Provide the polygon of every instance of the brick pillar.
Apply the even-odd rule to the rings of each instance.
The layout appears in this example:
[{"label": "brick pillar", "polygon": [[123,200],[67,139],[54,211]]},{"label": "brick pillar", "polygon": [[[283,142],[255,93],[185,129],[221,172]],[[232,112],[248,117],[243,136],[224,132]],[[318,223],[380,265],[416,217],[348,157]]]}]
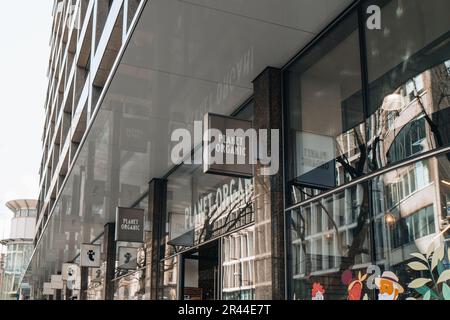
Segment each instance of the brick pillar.
[{"label": "brick pillar", "polygon": [[256,284],[255,299],[285,299],[285,294],[284,225],[283,182],[282,124],[282,99],[281,70],[268,67],[253,81],[254,89],[254,126],[256,130],[268,129],[268,144],[267,149],[270,153],[271,147],[270,129],[279,129],[278,149],[279,159],[279,172],[270,176],[260,175],[264,166],[258,161],[255,170],[254,184],[256,197],[255,202],[255,266]]},{"label": "brick pillar", "polygon": [[166,208],[167,181],[162,179],[152,179],[149,184],[148,218],[151,226],[151,232],[147,235],[146,244],[147,251],[146,254],[147,260],[146,283],[146,294],[149,295],[151,300],[155,300],[158,299],[158,291],[161,287],[162,281],[162,277],[160,269],[161,252],[160,248],[162,241],[163,232],[162,227],[162,220],[164,219]]},{"label": "brick pillar", "polygon": [[115,232],[115,223],[107,223],[104,228],[104,241],[106,268],[104,280],[103,293],[104,300],[114,300],[114,284],[112,280],[115,276],[116,251]]},{"label": "brick pillar", "polygon": [[80,278],[81,276],[80,283],[80,300],[87,300],[88,281],[89,269],[90,268],[84,267],[80,267],[80,271],[81,273]]}]

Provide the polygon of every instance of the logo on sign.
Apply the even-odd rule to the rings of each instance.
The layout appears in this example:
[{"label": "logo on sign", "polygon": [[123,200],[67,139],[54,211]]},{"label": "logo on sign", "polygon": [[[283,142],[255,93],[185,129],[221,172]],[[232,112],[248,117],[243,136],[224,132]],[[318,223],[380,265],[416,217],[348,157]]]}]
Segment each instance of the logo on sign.
[{"label": "logo on sign", "polygon": [[82,244],[81,248],[80,257],[80,265],[86,267],[99,267],[101,263],[100,255],[101,249],[101,245],[99,244]]},{"label": "logo on sign", "polygon": [[95,261],[94,256],[95,258],[95,252],[93,250],[89,250],[87,253],[87,255],[90,261]]},{"label": "logo on sign", "polygon": [[129,263],[131,259],[132,256],[131,253],[127,252],[124,256],[125,260],[125,263]]},{"label": "logo on sign", "polygon": [[119,247],[119,263],[118,265],[119,269],[127,269],[129,270],[137,268],[137,264],[138,248],[132,247]]},{"label": "logo on sign", "polygon": [[[253,177],[253,165],[260,164],[260,175],[273,175],[278,173],[279,167],[279,158],[280,136],[278,129],[253,129],[251,121],[210,113],[204,115],[204,121],[194,121],[194,135],[193,140],[190,131],[184,128],[176,129],[171,136],[171,142],[179,142],[172,148],[171,159],[174,164],[186,163],[203,164],[205,173],[219,174],[240,177]],[[192,153],[192,140],[196,146],[197,142],[203,142],[203,155]]]},{"label": "logo on sign", "polygon": [[144,213],[144,209],[128,208],[124,208],[118,207],[116,211],[116,241],[133,242],[143,243]]}]

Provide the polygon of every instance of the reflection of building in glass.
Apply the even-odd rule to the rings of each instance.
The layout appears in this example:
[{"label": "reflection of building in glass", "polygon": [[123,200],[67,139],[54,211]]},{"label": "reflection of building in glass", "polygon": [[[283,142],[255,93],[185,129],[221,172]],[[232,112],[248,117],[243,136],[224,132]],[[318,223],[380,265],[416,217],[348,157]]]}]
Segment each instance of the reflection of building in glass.
[{"label": "reflection of building in glass", "polygon": [[[357,68],[361,64],[350,55],[359,51],[352,38],[356,27],[351,13],[345,18],[327,35],[289,67],[289,112],[295,118],[290,122],[291,137],[297,137],[301,130],[335,139],[335,151],[330,143],[328,154],[335,155],[325,159],[326,166],[318,164],[305,173],[302,155],[306,153],[304,143],[290,144],[298,151],[287,150],[289,160],[298,165],[288,169],[290,193],[288,199],[295,209],[288,213],[291,242],[290,261],[292,284],[290,297],[296,299],[309,299],[313,282],[324,285],[327,299],[355,298],[350,292],[352,280],[357,279],[357,272],[373,274],[392,270],[406,289],[422,269],[413,269],[407,264],[425,255],[431,259],[434,247],[435,263],[431,279],[440,275],[448,266],[448,256],[440,254],[448,247],[448,197],[449,158],[445,151],[449,144],[450,91],[448,32],[450,25],[434,25],[433,9],[440,10],[449,4],[441,1],[430,1],[430,7],[418,9],[413,6],[414,0],[402,5],[402,18],[397,15],[399,3],[391,1],[381,4],[384,23],[389,33],[365,31],[367,50],[366,60],[361,62],[366,75],[360,76]],[[437,284],[434,289],[410,287],[400,298],[443,298],[444,284]],[[328,110],[337,118],[324,123],[321,117],[309,115],[308,110],[310,104]],[[376,298],[376,286],[369,283],[362,292],[370,299]],[[441,148],[441,156],[417,158],[421,155]],[[420,39],[412,35],[406,36],[402,30],[408,29],[423,35]],[[326,41],[328,37],[348,43],[344,50],[341,42]],[[308,86],[314,90],[307,96],[302,90]],[[423,30],[418,30],[417,21],[425,21]],[[367,75],[368,81],[365,87],[358,86]],[[389,171],[383,170],[389,166],[396,166]],[[327,84],[318,88],[317,83]],[[330,66],[332,60],[337,67]],[[334,96],[332,100],[322,98]],[[323,144],[316,149],[324,148]]]},{"label": "reflection of building in glass", "polygon": [[6,205],[14,214],[11,220],[11,225],[10,238],[1,240],[2,244],[6,246],[7,253],[2,260],[2,265],[4,262],[1,291],[1,295],[0,299],[28,299],[30,296],[30,284],[29,279],[22,279],[26,270],[30,258],[33,250],[33,241],[35,233],[36,213],[36,200],[21,199],[9,201]]},{"label": "reflection of building in glass", "polygon": [[159,299],[166,300],[175,300],[178,298],[177,293],[177,288],[178,274],[177,269],[178,265],[176,257],[172,257],[161,262],[163,268],[162,273],[163,271],[163,288],[162,297]]},{"label": "reflection of building in glass", "polygon": [[116,291],[114,299],[117,300],[142,300],[142,292],[141,288],[143,287],[141,281],[142,283],[143,275],[141,270],[136,272],[132,272],[128,275],[125,275],[116,281],[117,282],[116,287]]},{"label": "reflection of building in glass", "polygon": [[222,298],[226,300],[250,300],[254,299],[254,287],[255,283],[254,276],[254,261],[255,257],[254,250],[254,227],[250,227],[237,232],[229,236],[224,237],[222,244],[223,259],[222,263],[223,273],[223,293]]},{"label": "reflection of building in glass", "polygon": [[[96,106],[105,85],[113,64],[125,42],[125,37],[142,0],[126,0],[126,7],[119,1],[77,1],[55,0],[53,8],[53,22],[50,41],[51,47],[48,70],[48,86],[45,104],[45,122],[43,136],[43,153],[40,168],[40,190],[38,210],[36,240],[40,237],[49,215],[55,203],[55,197],[61,190],[65,178],[77,152],[91,120]],[[91,192],[93,199],[92,206],[100,206],[96,201],[101,196],[104,189],[104,180],[94,182]],[[96,150],[99,157],[104,155],[105,150]],[[109,131],[105,130],[106,136]]]}]

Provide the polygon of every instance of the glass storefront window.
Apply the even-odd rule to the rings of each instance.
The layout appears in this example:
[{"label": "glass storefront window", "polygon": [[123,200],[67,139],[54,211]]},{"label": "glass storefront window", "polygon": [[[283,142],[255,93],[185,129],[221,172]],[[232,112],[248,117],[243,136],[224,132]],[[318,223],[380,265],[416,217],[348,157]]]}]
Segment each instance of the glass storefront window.
[{"label": "glass storefront window", "polygon": [[[253,231],[244,231],[254,223],[254,196],[253,179],[234,177],[204,173],[201,164],[182,164],[167,178],[167,207],[162,226],[163,232],[161,250],[163,255],[160,278],[163,283],[159,293],[161,299],[217,299],[222,296],[226,299],[250,298],[254,296],[253,277]],[[241,109],[236,117],[248,120],[253,120],[253,102],[250,102]],[[200,146],[195,152],[201,154],[202,150]],[[239,286],[238,274],[242,282]]]},{"label": "glass storefront window", "polygon": [[369,169],[376,170],[389,164],[398,162],[420,153],[449,145],[450,91],[450,78],[447,65],[450,54],[449,32],[450,24],[447,13],[450,9],[450,2],[443,0],[423,1],[419,0],[399,1],[386,1],[367,1],[367,6],[375,4],[381,6],[381,30],[366,30],[368,90],[368,137],[370,152]]},{"label": "glass storefront window", "polygon": [[139,270],[135,271],[129,271],[126,275],[115,281],[115,291],[114,300],[143,300],[145,291],[144,281],[145,279],[145,270]]},{"label": "glass storefront window", "polygon": [[[369,244],[368,184],[360,184],[328,198],[312,202],[292,211],[288,215],[289,235],[291,243],[291,268],[296,271],[292,275],[291,292],[292,298],[301,300],[310,299],[310,291],[307,287],[317,283],[327,287],[327,298],[332,299],[340,299],[344,292],[340,282],[340,270],[359,270],[369,265],[371,252]],[[322,220],[309,218],[313,212],[320,212]],[[319,222],[323,229],[314,227]],[[325,200],[329,205],[324,205]],[[312,229],[311,233],[305,232]]]},{"label": "glass storefront window", "polygon": [[359,148],[365,143],[363,105],[358,23],[357,13],[353,12],[343,20],[341,24],[329,33],[285,71],[287,120],[287,167],[290,194],[287,200],[291,203],[299,202],[318,193],[316,191],[330,189],[364,174],[364,161],[360,163],[361,155]]},{"label": "glass storefront window", "polygon": [[[203,166],[196,164],[182,164],[168,177],[167,190],[167,211],[163,227],[165,231],[166,241],[163,245],[182,247],[187,248],[218,237],[223,234],[244,226],[253,222],[253,184],[252,179],[238,178],[203,173]],[[253,102],[251,101],[240,110],[236,118],[248,120],[253,120]],[[199,159],[202,153],[202,146],[194,150]]]},{"label": "glass storefront window", "polygon": [[[440,209],[441,203],[447,199],[450,193],[450,174],[448,170],[450,162],[445,154],[437,157],[419,161],[388,172],[330,195],[325,195],[306,203],[287,213],[289,245],[289,267],[290,298],[305,300],[319,298],[343,300],[408,299],[450,299],[449,283],[442,274],[450,269],[449,258],[449,236],[446,212]],[[326,214],[324,219],[330,220],[333,227],[322,230],[306,224],[316,224],[318,220],[307,218],[314,213],[313,207],[321,207]],[[397,290],[386,291],[380,283],[386,282]],[[401,185],[405,191],[399,191],[394,201],[391,193]],[[403,181],[416,181],[413,188],[404,186]],[[309,235],[306,230],[313,230]]]},{"label": "glass storefront window", "polygon": [[182,165],[168,180],[168,192],[166,230],[169,245],[185,247],[190,247],[215,238],[227,232],[253,222],[253,184],[251,179],[237,178],[216,175],[204,174],[202,168],[198,166],[193,170],[192,166]]},{"label": "glass storefront window", "polygon": [[178,300],[178,284],[177,286],[179,275],[178,264],[179,256],[174,256],[172,257],[161,261],[161,267],[163,279],[162,280],[162,290],[159,294],[163,295],[158,298],[164,300]]},{"label": "glass storefront window", "polygon": [[[428,151],[448,146],[450,142],[450,75],[448,71],[450,51],[449,35],[450,23],[446,15],[450,8],[450,2],[443,0],[431,0],[391,1],[382,0],[378,1],[363,1],[360,5],[364,14],[368,5],[378,5],[381,9],[381,29],[358,28],[357,8],[345,17],[286,68],[285,75],[286,149],[287,206],[299,203],[322,192],[347,183],[366,174],[400,162]],[[402,198],[402,188],[411,188],[406,184],[395,191]],[[365,56],[360,60],[360,44],[366,45],[362,51]],[[368,80],[364,87],[361,79]],[[360,25],[365,26],[364,19]]]},{"label": "glass storefront window", "polygon": [[[289,288],[289,297],[295,299],[450,299],[450,288],[447,280],[437,280],[449,269],[448,232],[450,153],[411,162],[411,158],[432,150],[447,147],[450,143],[450,75],[449,71],[450,41],[449,2],[444,0],[381,1],[363,1],[354,7],[364,14],[368,5],[378,5],[381,9],[381,30],[369,29],[361,22],[359,38],[356,13],[351,12],[337,23],[285,70],[286,153],[286,197],[287,207],[294,205],[287,213]],[[392,165],[399,167],[368,179],[363,176]],[[360,44],[366,45],[362,48],[363,60],[359,60]],[[333,67],[325,63],[332,56]],[[357,178],[361,181],[354,185],[351,181]],[[346,44],[344,54],[339,48]],[[321,84],[314,88],[311,83]],[[337,38],[339,45],[332,42]],[[407,159],[409,164],[401,165]]]}]

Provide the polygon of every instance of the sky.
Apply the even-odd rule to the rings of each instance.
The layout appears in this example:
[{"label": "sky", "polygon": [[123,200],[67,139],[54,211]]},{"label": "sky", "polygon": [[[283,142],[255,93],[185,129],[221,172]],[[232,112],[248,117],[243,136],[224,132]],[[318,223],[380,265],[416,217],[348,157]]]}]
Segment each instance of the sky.
[{"label": "sky", "polygon": [[38,195],[39,175],[39,168],[42,151],[42,137],[44,118],[44,106],[47,83],[47,71],[50,47],[49,42],[51,29],[53,0],[22,0],[18,1],[0,1],[0,140],[0,239],[7,238],[9,234],[12,214],[5,205],[7,201],[20,198],[37,199]]}]

